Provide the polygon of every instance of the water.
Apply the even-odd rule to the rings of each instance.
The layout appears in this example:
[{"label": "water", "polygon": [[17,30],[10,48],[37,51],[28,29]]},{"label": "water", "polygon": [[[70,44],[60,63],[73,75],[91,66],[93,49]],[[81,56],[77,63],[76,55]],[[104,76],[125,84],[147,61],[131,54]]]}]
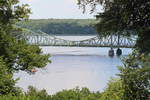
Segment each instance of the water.
[{"label": "water", "polygon": [[[112,58],[107,56],[109,48],[88,47],[41,47],[43,51],[43,53],[51,53],[52,57],[50,58],[52,62],[52,63],[47,65],[46,68],[42,69],[38,69],[37,73],[33,75],[28,75],[28,74],[24,72],[20,72],[16,74],[15,73],[15,78],[20,76],[20,79],[17,84],[17,85],[21,87],[26,91],[28,86],[31,85],[39,89],[46,89],[49,94],[53,94],[64,89],[71,89],[77,87],[75,86],[82,87],[86,87],[90,89],[92,91],[103,91],[111,77],[116,77],[116,74],[119,73],[117,66],[122,65],[120,58],[116,56]],[[133,50],[129,49],[122,49],[123,51],[123,56],[125,56],[129,54]]]}]

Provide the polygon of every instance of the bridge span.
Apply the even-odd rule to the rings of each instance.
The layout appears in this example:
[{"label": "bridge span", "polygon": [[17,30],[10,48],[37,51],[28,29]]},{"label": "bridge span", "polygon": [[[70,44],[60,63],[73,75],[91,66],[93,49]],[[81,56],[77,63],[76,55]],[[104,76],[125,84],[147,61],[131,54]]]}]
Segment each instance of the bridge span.
[{"label": "bridge span", "polygon": [[31,34],[29,35],[23,35],[18,39],[22,38],[20,39],[24,39],[26,40],[28,44],[34,45],[45,46],[69,46],[86,47],[112,47],[119,48],[117,47],[128,48],[133,48],[135,44],[135,40],[132,39],[128,37],[112,36],[102,37],[96,36],[88,39],[77,41],[66,40],[64,39],[58,38],[54,36],[43,34],[45,35],[41,34],[37,35],[35,34]]},{"label": "bridge span", "polygon": [[40,31],[41,32],[36,32],[36,33],[32,31],[28,31],[28,34],[26,33],[16,36],[16,38],[20,40],[21,39],[27,40],[26,41],[27,43],[32,45],[45,46],[67,46],[72,47],[70,46],[85,47],[111,47],[111,49],[110,49],[108,54],[110,55],[108,56],[114,56],[114,52],[113,48],[118,48],[116,53],[117,55],[121,55],[122,54],[122,50],[119,48],[133,48],[135,46],[136,40],[130,37],[122,36],[118,36],[116,35],[103,37],[97,36],[96,36],[88,39],[76,41],[66,40],[61,38],[55,37],[57,36],[52,36]]}]

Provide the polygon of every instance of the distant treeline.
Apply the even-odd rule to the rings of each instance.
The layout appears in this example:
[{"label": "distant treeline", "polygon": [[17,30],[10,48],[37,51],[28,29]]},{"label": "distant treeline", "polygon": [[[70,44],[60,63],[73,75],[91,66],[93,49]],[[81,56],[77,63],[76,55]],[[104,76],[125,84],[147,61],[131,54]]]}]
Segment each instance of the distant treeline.
[{"label": "distant treeline", "polygon": [[36,31],[40,30],[48,34],[53,35],[95,35],[97,33],[95,28],[94,27],[95,23],[96,25],[96,20],[94,19],[31,19],[27,21],[24,21],[17,23],[18,26],[29,29],[35,31]]}]

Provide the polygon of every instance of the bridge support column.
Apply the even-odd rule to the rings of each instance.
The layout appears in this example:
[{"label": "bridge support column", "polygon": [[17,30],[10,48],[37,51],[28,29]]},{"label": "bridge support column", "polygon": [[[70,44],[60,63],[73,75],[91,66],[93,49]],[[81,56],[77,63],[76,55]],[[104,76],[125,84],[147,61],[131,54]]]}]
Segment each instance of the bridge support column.
[{"label": "bridge support column", "polygon": [[109,56],[112,57],[114,56],[113,43],[113,39],[112,34],[110,38],[111,40],[111,48],[108,53]]},{"label": "bridge support column", "polygon": [[117,57],[118,56],[121,56],[122,55],[122,51],[119,47],[116,52]]},{"label": "bridge support column", "polygon": [[114,51],[112,47],[111,48],[108,53],[109,56],[112,57],[114,56]]},{"label": "bridge support column", "polygon": [[120,34],[118,32],[118,48],[116,52],[117,57],[118,56],[122,55],[122,50],[119,48],[120,44]]}]

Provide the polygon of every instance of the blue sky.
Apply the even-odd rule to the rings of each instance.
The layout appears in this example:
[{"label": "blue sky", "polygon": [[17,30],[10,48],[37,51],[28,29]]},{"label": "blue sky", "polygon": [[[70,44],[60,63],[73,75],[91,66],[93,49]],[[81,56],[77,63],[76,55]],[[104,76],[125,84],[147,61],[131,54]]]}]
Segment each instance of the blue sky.
[{"label": "blue sky", "polygon": [[32,9],[32,14],[30,16],[31,19],[41,19],[56,18],[72,18],[77,19],[77,18],[79,19],[94,18],[93,15],[95,14],[89,14],[89,12],[87,12],[84,14],[83,14],[81,9],[78,8],[78,5],[77,5],[75,0],[20,0],[21,3],[25,3],[29,4],[31,9]]}]

